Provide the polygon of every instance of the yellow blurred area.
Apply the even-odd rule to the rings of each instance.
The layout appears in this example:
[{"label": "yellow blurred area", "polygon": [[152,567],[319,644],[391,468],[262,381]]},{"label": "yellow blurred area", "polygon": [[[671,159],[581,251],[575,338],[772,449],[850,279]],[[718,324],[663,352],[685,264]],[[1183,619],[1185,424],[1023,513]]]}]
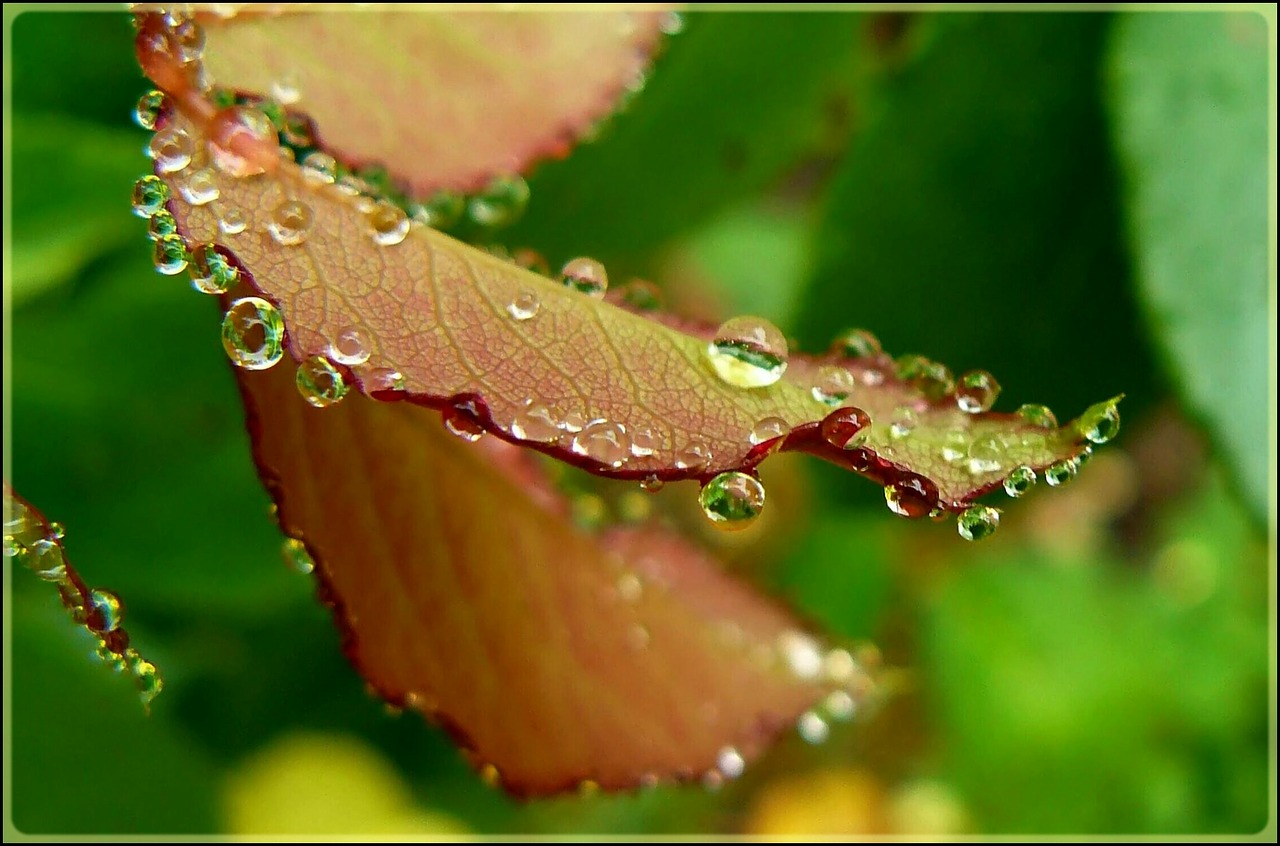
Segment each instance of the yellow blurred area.
[{"label": "yellow blurred area", "polygon": [[920,780],[889,790],[872,774],[858,769],[842,768],[821,770],[774,782],[763,790],[748,813],[744,831],[751,835],[786,837],[803,835],[828,836],[899,835],[938,836],[962,834],[968,830],[967,814],[959,799],[947,785],[934,781]]},{"label": "yellow blurred area", "polygon": [[453,839],[470,833],[466,827],[450,816],[417,807],[407,786],[390,763],[372,747],[351,736],[302,733],[283,736],[264,747],[231,772],[224,791],[224,831],[234,835],[443,835]]}]

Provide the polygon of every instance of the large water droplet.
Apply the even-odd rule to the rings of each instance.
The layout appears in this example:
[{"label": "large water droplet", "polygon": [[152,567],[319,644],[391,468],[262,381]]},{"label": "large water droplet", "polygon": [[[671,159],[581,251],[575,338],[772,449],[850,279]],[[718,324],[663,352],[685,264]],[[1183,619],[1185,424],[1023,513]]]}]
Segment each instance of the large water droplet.
[{"label": "large water droplet", "polygon": [[310,206],[298,200],[289,200],[281,203],[273,210],[268,228],[273,238],[282,245],[289,246],[300,244],[306,239],[314,220],[314,215]]},{"label": "large water droplet", "polygon": [[148,146],[148,154],[155,162],[157,170],[161,173],[171,173],[179,171],[188,166],[191,160],[192,152],[191,139],[185,131],[175,127],[166,127],[155,133]]},{"label": "large water droplet", "polygon": [[89,595],[90,610],[95,612],[101,623],[100,631],[107,632],[114,631],[119,628],[123,618],[124,612],[123,604],[117,595],[110,591],[102,589],[92,589]]},{"label": "large water droplet", "polygon": [[704,446],[696,443],[687,445],[681,449],[677,450],[674,463],[677,469],[691,471],[696,473],[706,469],[710,464],[712,457],[710,451]]},{"label": "large water droplet", "polygon": [[756,445],[785,436],[789,431],[790,427],[784,419],[776,416],[769,416],[758,421],[750,432],[749,437],[751,444]]},{"label": "large water droplet", "polygon": [[920,477],[909,476],[886,485],[885,490],[886,504],[895,514],[912,519],[919,519],[929,514],[937,501],[936,494],[932,493]]},{"label": "large water droplet", "polygon": [[1027,423],[1038,428],[1049,429],[1056,428],[1058,424],[1056,417],[1047,406],[1034,404],[1024,404],[1015,412]]},{"label": "large water droplet", "polygon": [[61,548],[54,540],[43,538],[35,541],[26,547],[25,553],[21,556],[24,564],[44,581],[61,582],[66,576],[66,567]]},{"label": "large water droplet", "polygon": [[511,434],[518,439],[539,442],[550,442],[556,440],[560,433],[560,429],[548,408],[544,404],[530,400],[516,412],[510,427]]},{"label": "large water droplet", "polygon": [[154,130],[161,117],[170,108],[170,104],[165,94],[158,90],[152,90],[142,95],[135,108],[134,115],[135,122],[144,129]]},{"label": "large water droplet", "polygon": [[855,381],[851,372],[842,367],[831,365],[824,365],[817,370],[811,390],[811,394],[815,400],[831,407],[838,407],[848,399],[853,390]]},{"label": "large water droplet", "polygon": [[188,255],[186,241],[179,235],[174,234],[164,236],[155,240],[153,251],[153,263],[157,271],[165,275],[176,275],[184,271],[188,265]]},{"label": "large water droplet", "polygon": [[531,290],[525,290],[518,294],[507,307],[508,314],[517,321],[523,321],[531,319],[537,315],[541,304],[537,294]]},{"label": "large water droplet", "polygon": [[1082,435],[1094,444],[1104,444],[1111,440],[1118,433],[1120,426],[1120,415],[1117,407],[1114,403],[1092,408],[1080,420],[1078,426]]},{"label": "large water droplet", "polygon": [[193,206],[203,206],[219,198],[220,192],[214,172],[208,168],[201,168],[193,172],[181,183],[179,190],[185,200]]},{"label": "large water droplet", "polygon": [[604,420],[595,420],[586,425],[573,439],[571,446],[573,452],[587,457],[614,468],[620,467],[630,456],[630,441],[627,436],[625,427],[620,423]]},{"label": "large water droplet", "polygon": [[232,106],[219,110],[211,119],[207,133],[207,149],[215,168],[232,177],[246,177],[261,173],[279,161],[280,151],[276,129],[267,116],[260,110],[243,106]]},{"label": "large water droplet", "polygon": [[234,235],[244,232],[248,225],[248,220],[244,212],[239,209],[231,207],[227,207],[222,210],[219,216],[219,227],[225,234]]},{"label": "large water droplet", "polygon": [[225,314],[222,326],[222,337],[224,349],[233,363],[242,368],[250,370],[262,370],[274,366],[283,356],[284,323],[279,311],[266,300],[256,297],[246,297],[235,301]]},{"label": "large water droplet", "polygon": [[993,507],[982,505],[976,505],[969,508],[960,515],[957,521],[957,531],[962,538],[969,541],[978,541],[990,536],[996,531],[1000,522],[1000,511]]},{"label": "large water droplet", "polygon": [[1078,464],[1072,459],[1065,459],[1052,464],[1044,470],[1045,482],[1052,487],[1058,487],[1066,485],[1075,477],[1078,471]]},{"label": "large water droplet", "polygon": [[825,742],[829,736],[829,724],[813,711],[805,711],[797,721],[797,731],[806,742],[817,745]]},{"label": "large water droplet", "polygon": [[976,439],[969,447],[968,471],[975,475],[996,472],[1001,469],[1004,450],[999,440],[989,436]]},{"label": "large water droplet", "polygon": [[153,241],[169,236],[177,234],[178,226],[175,217],[165,209],[161,209],[151,216],[148,223],[148,235]]},{"label": "large water droplet", "polygon": [[897,375],[899,379],[912,385],[931,401],[935,401],[951,393],[955,386],[954,377],[946,366],[922,356],[913,354],[900,357],[896,363]]},{"label": "large water droplet", "polygon": [[224,293],[237,282],[238,270],[213,244],[205,244],[197,247],[192,251],[189,269],[192,287],[199,292],[214,295]]},{"label": "large water droplet", "polygon": [[299,364],[295,380],[299,393],[308,403],[317,408],[324,408],[337,404],[347,395],[348,387],[341,372],[326,357],[317,355],[308,358]]},{"label": "large water droplet", "polygon": [[320,151],[312,151],[305,156],[300,164],[303,175],[308,180],[317,184],[333,184],[338,170],[338,166],[333,156]]},{"label": "large water droplet", "polygon": [[830,351],[836,354],[851,358],[868,358],[879,355],[882,351],[881,343],[876,336],[864,329],[850,329],[835,338]]},{"label": "large water droplet", "polygon": [[561,272],[562,283],[567,287],[585,294],[593,299],[602,299],[605,295],[608,285],[607,273],[603,265],[597,260],[586,257],[580,257],[571,260],[564,265]]},{"label": "large water droplet", "polygon": [[714,477],[702,487],[699,498],[704,514],[714,523],[723,528],[736,530],[744,528],[757,518],[762,511],[765,503],[765,488],[755,476],[739,471],[727,471]]},{"label": "large water droplet", "polygon": [[307,550],[303,541],[293,538],[287,538],[283,541],[281,552],[284,562],[289,568],[301,573],[308,574],[314,571],[315,564],[314,560]]},{"label": "large water droplet", "polygon": [[974,414],[989,411],[993,405],[1001,390],[1000,386],[993,376],[985,371],[971,371],[961,377],[955,394],[957,406],[963,411]]},{"label": "large water droplet", "polygon": [[370,359],[371,351],[363,333],[355,327],[350,327],[339,331],[338,335],[329,345],[329,355],[332,360],[340,364],[348,366],[357,366],[365,363]]},{"label": "large water droplet", "polygon": [[447,430],[452,434],[469,443],[473,443],[479,440],[485,432],[480,411],[481,401],[477,395],[465,394],[454,398],[452,402],[442,409],[442,420]]},{"label": "large water droplet", "polygon": [[365,215],[370,226],[374,242],[381,246],[393,246],[404,242],[410,228],[410,221],[403,210],[392,202],[380,201]]},{"label": "large water droplet", "polygon": [[524,179],[517,175],[495,177],[480,193],[472,197],[467,205],[470,216],[478,225],[489,227],[497,227],[509,225],[520,217],[528,203],[529,189]]},{"label": "large water droplet", "polygon": [[1037,482],[1036,472],[1031,467],[1024,465],[1014,469],[1005,480],[1003,487],[1008,496],[1016,498],[1028,492]]},{"label": "large water droplet", "polygon": [[735,387],[750,388],[772,385],[781,378],[787,367],[788,346],[784,336],[773,324],[761,318],[752,316],[740,316],[728,320],[717,329],[714,339],[707,348],[708,357],[717,375],[725,382]]},{"label": "large water droplet", "polygon": [[826,416],[820,426],[820,431],[825,441],[838,449],[852,449],[861,445],[869,434],[870,418],[863,410],[854,407],[839,408]]},{"label": "large water droplet", "polygon": [[133,190],[132,206],[135,214],[140,217],[151,217],[163,209],[170,196],[168,185],[156,175],[146,175],[136,181]]}]

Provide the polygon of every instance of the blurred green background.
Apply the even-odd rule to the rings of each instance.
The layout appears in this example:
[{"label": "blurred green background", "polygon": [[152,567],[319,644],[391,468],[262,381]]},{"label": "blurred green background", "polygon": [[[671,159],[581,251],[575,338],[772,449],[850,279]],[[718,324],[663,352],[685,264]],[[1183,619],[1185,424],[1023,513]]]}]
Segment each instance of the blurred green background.
[{"label": "blurred green background", "polygon": [[780,469],[796,477],[770,537],[734,555],[736,565],[833,634],[877,643],[896,691],[883,708],[816,747],[790,738],[719,793],[693,787],[518,804],[481,784],[440,731],[383,710],[340,655],[336,633],[307,578],[287,569],[249,456],[237,393],[219,345],[213,304],[152,271],[144,225],[128,212],[130,185],[148,167],[129,111],[143,90],[125,14],[24,13],[6,7],[6,183],[11,193],[5,276],[12,447],[6,471],[19,492],[68,528],[67,549],[89,582],[121,593],[135,643],[164,670],[166,687],[147,719],[129,683],[103,668],[44,582],[14,572],[6,622],[10,824],[26,834],[335,832],[1114,833],[1249,833],[1274,825],[1274,545],[1274,278],[1268,278],[1268,65],[1275,13],[1013,14],[691,14],[656,65],[646,89],[596,142],[534,173],[529,213],[502,240],[543,250],[554,264],[583,252],[604,260],[615,279],[638,273],[663,283],[674,308],[714,315],[761,312],[813,350],[846,325],[869,326],[893,353],[924,352],[960,370],[989,368],[1006,388],[999,408],[1045,401],[1065,420],[1093,402],[1125,391],[1125,428],[1068,489],[1037,492],[1010,508],[995,539],[965,545],[949,525],[907,524],[888,513],[875,486],[807,460]]}]

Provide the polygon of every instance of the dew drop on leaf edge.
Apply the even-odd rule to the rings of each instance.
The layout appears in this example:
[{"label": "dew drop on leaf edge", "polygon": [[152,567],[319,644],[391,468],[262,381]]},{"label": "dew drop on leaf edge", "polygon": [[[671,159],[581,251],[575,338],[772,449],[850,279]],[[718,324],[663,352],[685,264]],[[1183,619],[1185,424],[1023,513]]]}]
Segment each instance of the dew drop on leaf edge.
[{"label": "dew drop on leaf edge", "polygon": [[770,386],[779,381],[787,368],[788,348],[785,337],[771,322],[755,316],[738,316],[730,319],[719,326],[707,348],[707,356],[717,376],[727,384],[740,388],[754,388]]},{"label": "dew drop on leaf edge", "polygon": [[755,476],[739,471],[726,471],[715,476],[702,487],[699,496],[699,502],[707,518],[719,527],[732,530],[744,529],[759,516],[765,504],[765,490],[763,485]]},{"label": "dew drop on leaf edge", "polygon": [[232,303],[224,316],[222,327],[222,337],[224,349],[231,360],[236,366],[249,370],[261,370],[269,368],[279,362],[283,354],[284,323],[279,311],[266,300],[256,297],[244,297]]}]

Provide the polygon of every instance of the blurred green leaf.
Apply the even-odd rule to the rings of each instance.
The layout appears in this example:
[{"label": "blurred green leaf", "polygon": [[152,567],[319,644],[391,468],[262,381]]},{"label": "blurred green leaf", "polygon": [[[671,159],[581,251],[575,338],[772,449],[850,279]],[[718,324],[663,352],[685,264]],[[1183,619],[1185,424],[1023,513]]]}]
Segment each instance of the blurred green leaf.
[{"label": "blurred green leaf", "polygon": [[[219,343],[217,304],[194,293],[184,277],[158,277],[147,259],[137,254],[116,261],[64,301],[40,303],[15,311],[13,323],[13,478],[15,487],[51,517],[66,524],[87,579],[116,588],[134,608],[259,613],[299,600],[308,593],[307,581],[288,571],[279,555],[281,536],[267,517],[268,500],[255,475],[244,429],[242,409]],[[138,242],[146,242],[144,222],[131,217],[125,196],[115,213],[133,225]]]},{"label": "blurred green leaf", "polygon": [[697,12],[686,15],[686,30],[671,40],[651,71],[651,78],[628,111],[616,117],[599,141],[578,146],[566,160],[544,164],[530,180],[532,192],[527,216],[501,240],[514,245],[529,245],[546,253],[554,261],[585,253],[629,272],[637,269],[637,257],[687,229],[731,201],[760,192],[801,158],[843,133],[859,17],[847,14],[786,13],[718,15]]},{"label": "blurred green leaf", "polygon": [[93,259],[119,248],[139,226],[129,211],[131,185],[138,176],[148,171],[149,161],[140,153],[145,139],[141,133],[106,128],[68,116],[19,114],[8,124],[14,167],[11,172],[12,200],[12,305],[17,307],[51,287],[67,282]]},{"label": "blurred green leaf", "polygon": [[922,57],[900,70],[885,70],[874,83],[874,120],[859,133],[834,180],[816,248],[815,271],[796,330],[808,348],[824,349],[836,333],[852,323],[873,330],[893,354],[922,353],[959,371],[978,368],[992,371],[1005,389],[999,407],[1013,408],[1024,402],[1048,403],[1066,417],[1099,400],[1125,391],[1130,411],[1151,398],[1150,360],[1137,325],[1119,231],[1114,182],[1095,79],[1109,18],[1103,15],[942,15]]},{"label": "blurred green leaf", "polygon": [[1274,233],[1269,228],[1268,21],[1256,11],[1220,14],[1132,14],[1120,19],[1113,43],[1110,68],[1113,121],[1129,187],[1129,217],[1147,315],[1190,408],[1210,424],[1257,518],[1266,513],[1270,467],[1268,460],[1269,326],[1274,326],[1274,279],[1269,279],[1268,248]]},{"label": "blurred green leaf", "polygon": [[151,717],[147,717],[130,680],[113,673],[92,656],[94,647],[87,632],[69,621],[51,590],[44,590],[44,602],[15,602],[12,616],[12,721],[12,823],[25,834],[206,833],[214,829],[217,781],[213,769],[169,719],[165,693],[155,700]]}]

